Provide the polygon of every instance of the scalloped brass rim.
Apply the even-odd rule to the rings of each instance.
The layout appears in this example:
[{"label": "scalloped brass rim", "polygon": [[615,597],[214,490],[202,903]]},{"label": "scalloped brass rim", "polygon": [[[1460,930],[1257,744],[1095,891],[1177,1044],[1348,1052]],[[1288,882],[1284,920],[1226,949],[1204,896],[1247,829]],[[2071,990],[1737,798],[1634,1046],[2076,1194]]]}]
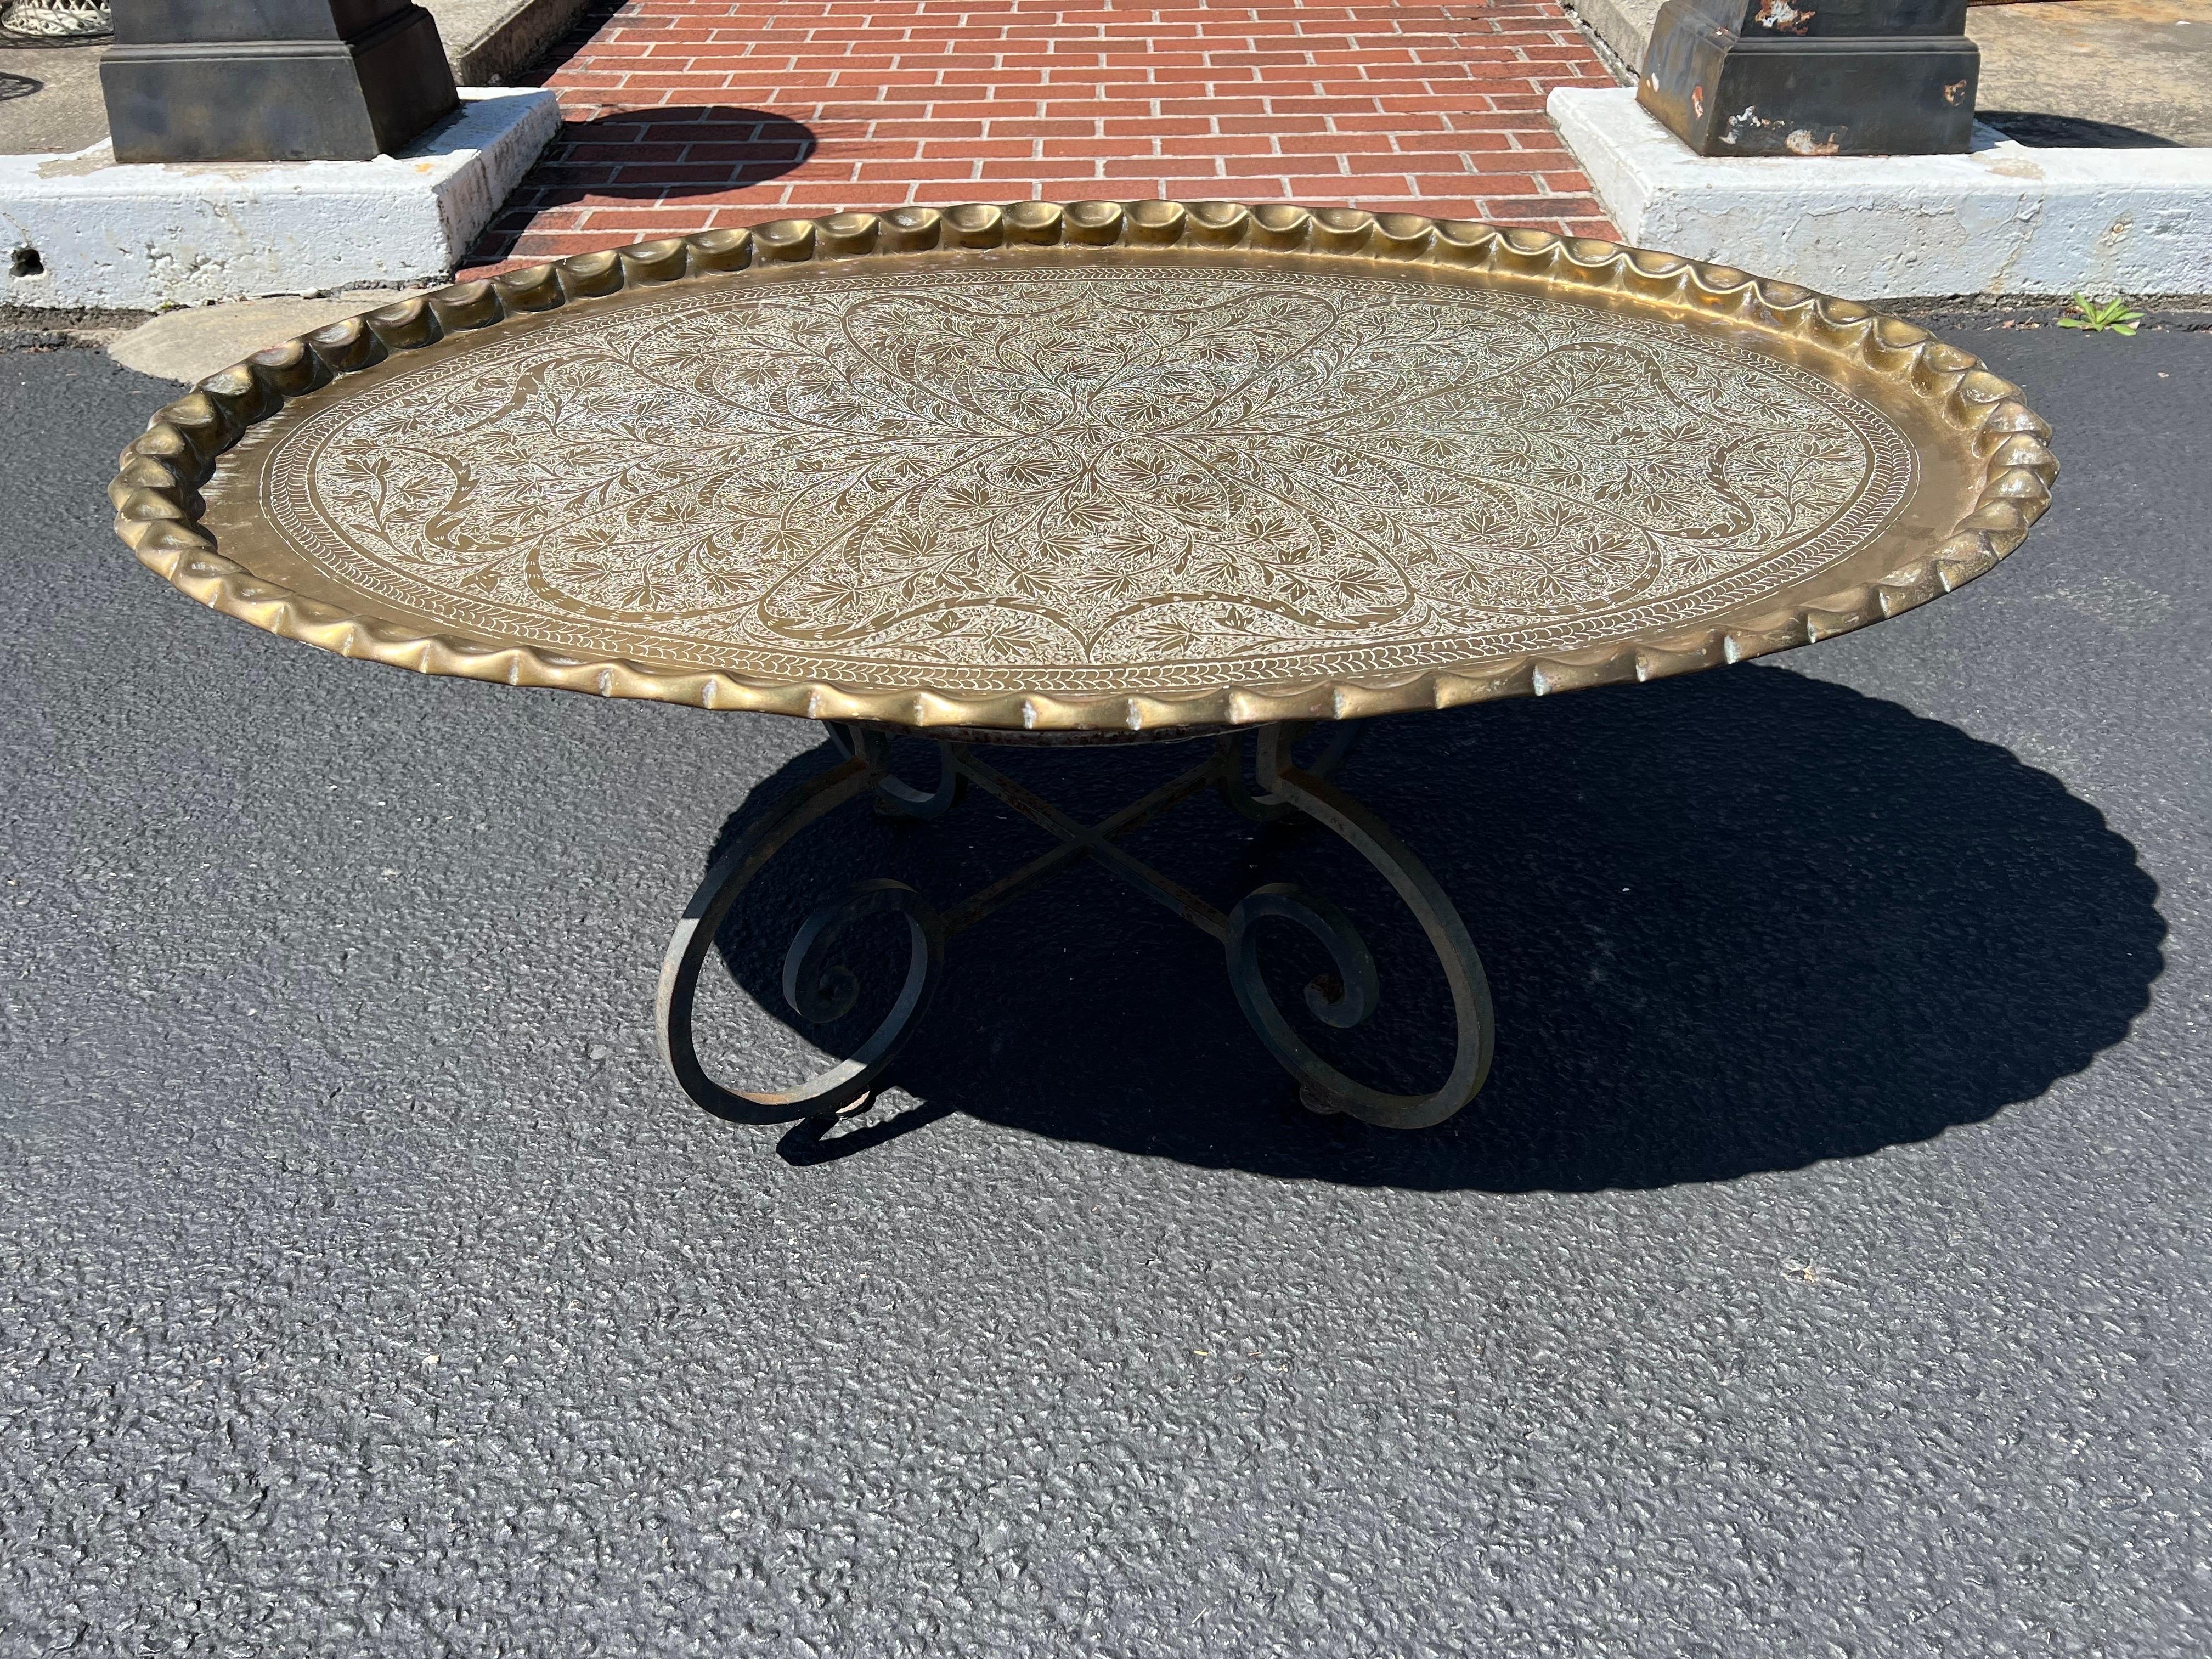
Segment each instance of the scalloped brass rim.
[{"label": "scalloped brass rim", "polygon": [[[110,492],[118,534],[143,562],[198,601],[288,639],[419,672],[723,708],[914,726],[1027,731],[1130,731],[1370,715],[1666,676],[1789,649],[1897,615],[1981,574],[2015,549],[2047,506],[2057,468],[2046,424],[1972,355],[1868,306],[1675,255],[1524,228],[1348,209],[1222,202],[989,203],[836,214],[637,244],[502,273],[386,307],[252,355],[155,413],[144,434],[125,449]],[[718,279],[749,266],[861,260],[944,250],[1056,245],[1312,253],[1478,271],[1680,303],[1808,341],[1905,386],[1968,438],[1984,465],[1976,502],[1945,537],[1872,579],[1850,582],[1735,625],[1709,624],[1589,650],[1477,660],[1457,669],[1195,690],[1188,694],[1073,696],[863,688],[830,681],[783,681],[579,655],[368,618],[274,585],[223,556],[201,520],[200,486],[247,427],[276,413],[287,399],[447,336],[633,289]]]}]

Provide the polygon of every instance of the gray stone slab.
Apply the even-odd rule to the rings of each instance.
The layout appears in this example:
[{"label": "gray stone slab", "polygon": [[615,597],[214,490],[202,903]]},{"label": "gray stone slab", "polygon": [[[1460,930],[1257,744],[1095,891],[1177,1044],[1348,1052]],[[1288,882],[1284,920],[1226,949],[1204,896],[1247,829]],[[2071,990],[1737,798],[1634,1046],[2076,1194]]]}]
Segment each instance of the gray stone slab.
[{"label": "gray stone slab", "polygon": [[2026,143],[2071,142],[2063,126],[2045,126],[2040,139],[2016,128],[2015,114],[2068,118],[2069,123],[2122,130],[2106,142],[2160,141],[2185,146],[2212,146],[2212,0],[2060,0],[2056,3],[1976,6],[1969,13],[1968,33],[1984,54],[1978,104],[1983,111],[2008,112],[1998,124]]},{"label": "gray stone slab", "polygon": [[436,16],[458,80],[464,85],[494,86],[527,83],[526,71],[572,28],[586,11],[590,0],[422,0]]},{"label": "gray stone slab", "polygon": [[1575,0],[1570,9],[1611,50],[1632,76],[1640,68],[1662,0]]},{"label": "gray stone slab", "polygon": [[[1346,775],[1436,865],[1489,957],[1502,1033],[1490,1091],[1440,1132],[1406,1137],[1304,1116],[1237,1022],[1213,946],[1109,882],[1071,878],[957,941],[946,997],[883,1116],[828,1146],[720,1125],[672,1097],[646,1036],[659,951],[732,812],[825,760],[809,726],[415,677],[284,643],[191,605],[112,542],[101,491],[116,449],[172,390],[87,353],[1,357],[0,742],[10,760],[0,804],[0,1649],[27,1653],[1187,1655],[2190,1654],[2212,1648],[2203,1450],[2212,1424],[2204,1194],[2212,1188],[2212,787],[2206,335],[2105,337],[1955,328],[2056,421],[2066,471],[2052,512],[2014,559],[1959,595],[1775,663],[1386,725]],[[841,885],[857,871],[974,878],[1039,841],[981,805],[917,834],[853,816],[796,874]],[[1148,831],[1141,851],[1213,891],[1297,872],[1327,851],[1194,815]],[[764,928],[720,1006],[733,1043],[788,1050]],[[1172,757],[1048,758],[1025,773],[1086,805]],[[1419,984],[1403,934],[1378,926],[1387,1011]]]},{"label": "gray stone slab", "polygon": [[184,308],[157,315],[106,343],[106,349],[118,363],[138,373],[190,384],[245,358],[252,352],[388,303],[419,289],[356,290],[325,299],[276,298]]},{"label": "gray stone slab", "polygon": [[99,143],[106,134],[106,120],[100,88],[99,63],[105,48],[94,46],[54,48],[0,46],[0,155],[70,154]]}]

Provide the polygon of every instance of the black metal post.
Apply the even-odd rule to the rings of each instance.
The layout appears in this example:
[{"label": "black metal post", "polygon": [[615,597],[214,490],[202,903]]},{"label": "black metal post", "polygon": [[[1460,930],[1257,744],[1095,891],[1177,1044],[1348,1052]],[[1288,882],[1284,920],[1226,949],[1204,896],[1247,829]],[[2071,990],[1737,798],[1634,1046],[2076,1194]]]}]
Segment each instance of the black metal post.
[{"label": "black metal post", "polygon": [[458,107],[457,92],[434,18],[411,0],[113,0],[115,41],[100,66],[115,155],[118,162],[358,160],[397,150]]},{"label": "black metal post", "polygon": [[1658,14],[1638,84],[1638,101],[1692,149],[1705,155],[1806,155],[1963,153],[1969,148],[1978,69],[1978,50],[1963,33],[1968,0],[1667,0]]}]

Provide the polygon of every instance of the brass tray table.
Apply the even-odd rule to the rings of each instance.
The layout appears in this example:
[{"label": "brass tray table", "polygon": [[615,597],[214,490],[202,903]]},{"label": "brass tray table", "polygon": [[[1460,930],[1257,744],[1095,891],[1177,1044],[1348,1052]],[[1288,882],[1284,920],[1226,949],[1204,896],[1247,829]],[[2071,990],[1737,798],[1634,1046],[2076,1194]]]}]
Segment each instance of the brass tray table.
[{"label": "brass tray table", "polygon": [[[659,984],[661,1051],[687,1096],[726,1118],[780,1122],[850,1110],[881,1086],[939,981],[944,940],[1077,860],[1094,860],[1221,941],[1242,1011],[1313,1107],[1402,1127],[1437,1123],[1474,1097],[1491,1062],[1493,1022],[1480,960],[1452,901],[1412,852],[1332,778],[1364,717],[1677,674],[1787,648],[1894,616],[1989,570],[2045,508],[2056,471],[2046,425],[1971,355],[1863,306],[1670,255],[1472,222],[1282,205],[1080,202],[852,212],[649,243],[450,286],[254,355],[156,414],[112,486],[119,532],[142,561],[196,599],[281,635],[410,670],[823,720],[845,757],[753,823],[709,872],[673,936]],[[890,880],[862,881],[806,919],[785,957],[784,995],[803,1019],[832,1019],[854,1006],[839,940],[862,917],[904,918],[908,967],[888,1014],[846,1061],[790,1090],[739,1089],[708,1077],[693,1042],[694,989],[716,934],[760,869],[807,825],[848,801],[925,819],[985,791],[1054,838],[1030,864],[949,905]],[[1335,964],[1305,988],[1305,1015],[1348,1029],[1376,1006],[1381,980],[1352,921],[1319,892],[1274,882],[1220,908],[1129,853],[1129,832],[1209,788],[1255,819],[1309,818],[1346,839],[1410,906],[1442,964],[1458,1024],[1448,1075],[1425,1093],[1392,1094],[1355,1081],[1316,1054],[1259,971],[1262,923],[1304,928]],[[981,757],[994,744],[1205,738],[1204,759],[1102,823],[1079,822]],[[939,775],[918,787],[892,770],[888,734],[902,729],[939,741]]]}]

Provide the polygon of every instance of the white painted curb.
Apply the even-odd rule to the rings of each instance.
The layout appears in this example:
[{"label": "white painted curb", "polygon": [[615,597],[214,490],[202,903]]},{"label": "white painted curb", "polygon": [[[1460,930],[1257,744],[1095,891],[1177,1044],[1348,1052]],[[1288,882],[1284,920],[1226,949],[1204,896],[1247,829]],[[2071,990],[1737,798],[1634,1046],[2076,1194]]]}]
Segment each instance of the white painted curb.
[{"label": "white painted curb", "polygon": [[526,89],[464,89],[461,112],[397,155],[353,161],[115,166],[106,143],[73,155],[0,156],[0,256],[10,258],[0,299],[15,305],[130,309],[440,278],[452,270],[560,125],[554,94]]},{"label": "white painted curb", "polygon": [[1548,113],[1626,240],[1864,300],[1972,295],[2199,295],[2212,291],[2212,149],[2069,149],[2027,148],[1978,125],[1971,154],[1947,156],[1711,158],[1698,156],[1637,105],[1633,88],[1561,89],[1550,94]]}]

